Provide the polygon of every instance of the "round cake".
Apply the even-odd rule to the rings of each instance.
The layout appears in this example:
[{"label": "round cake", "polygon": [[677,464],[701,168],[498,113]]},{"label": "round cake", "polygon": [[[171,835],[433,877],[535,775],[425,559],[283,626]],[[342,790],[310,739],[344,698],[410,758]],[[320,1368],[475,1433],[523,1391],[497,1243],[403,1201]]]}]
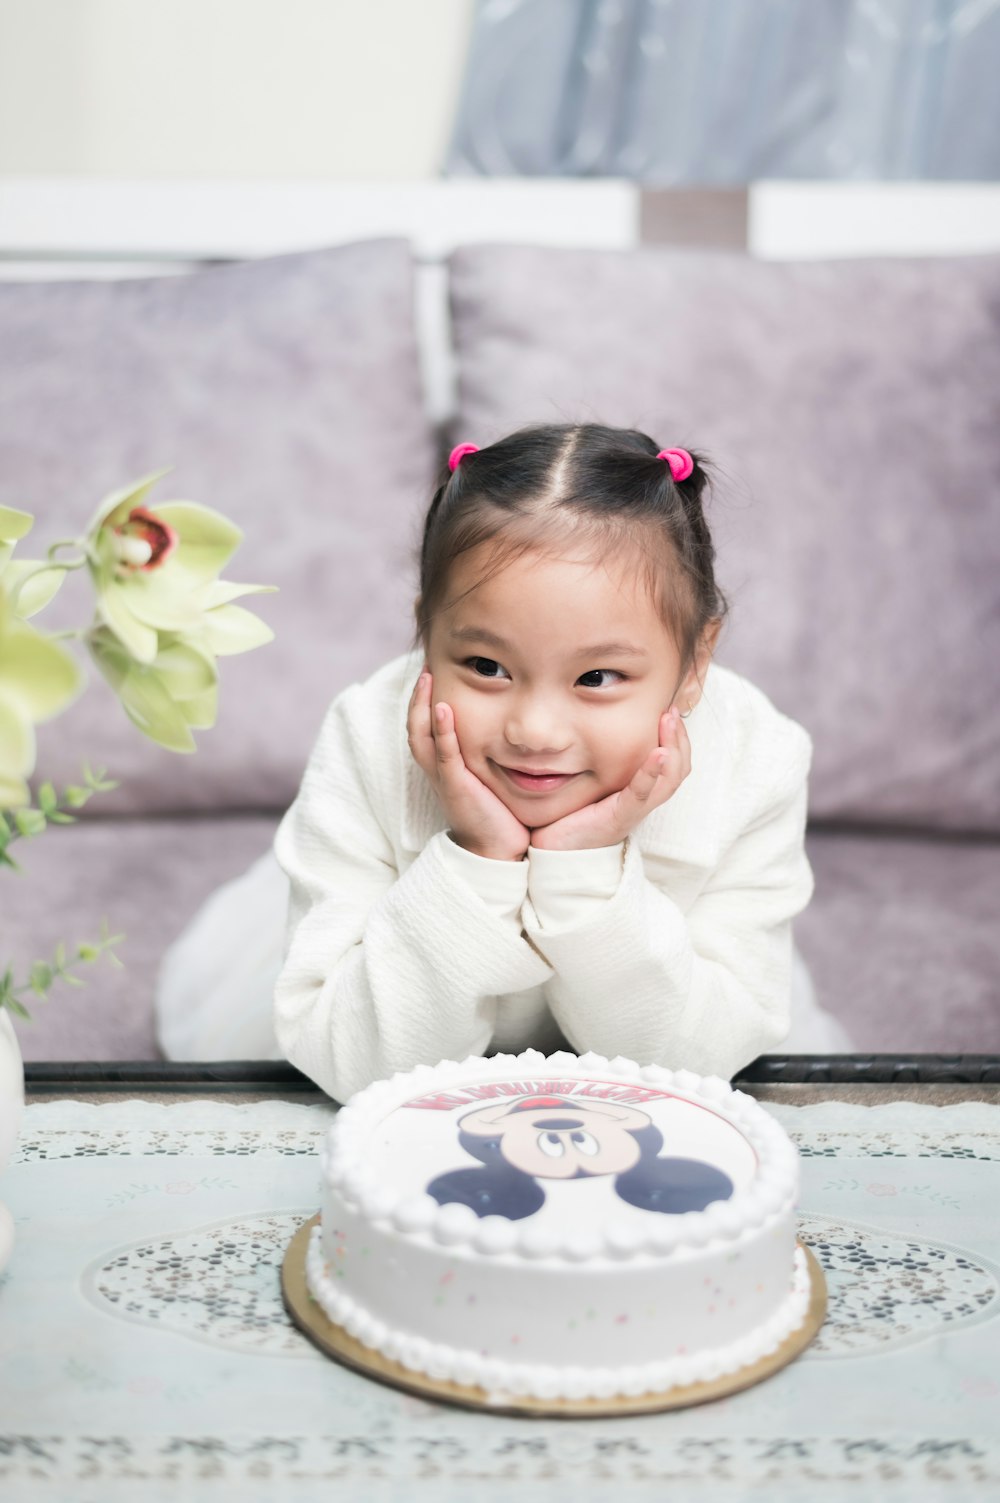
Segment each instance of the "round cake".
[{"label": "round cake", "polygon": [[324,1144],[321,1223],[313,1229],[306,1261],[307,1288],[332,1322],[362,1343],[413,1372],[483,1390],[487,1398],[588,1399],[643,1395],[736,1373],[777,1349],[805,1321],[810,1295],[809,1272],[795,1233],[799,1154],[781,1127],[752,1098],[719,1079],[588,1054],[528,1052],[416,1068],[365,1088],[340,1109]]}]

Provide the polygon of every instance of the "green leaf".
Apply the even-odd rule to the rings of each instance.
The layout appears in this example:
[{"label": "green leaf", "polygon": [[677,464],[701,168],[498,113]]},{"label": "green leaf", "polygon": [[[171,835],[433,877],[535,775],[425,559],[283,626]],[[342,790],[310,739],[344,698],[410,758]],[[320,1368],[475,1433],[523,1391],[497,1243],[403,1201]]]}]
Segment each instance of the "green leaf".
[{"label": "green leaf", "polygon": [[82,943],[78,946],[77,953],[78,959],[85,962],[90,963],[96,960],[100,953],[99,949],[93,945],[88,943]]},{"label": "green leaf", "polygon": [[37,796],[39,807],[46,816],[50,816],[58,808],[58,799],[53,785],[49,780],[39,787]]},{"label": "green leaf", "polygon": [[9,996],[4,998],[0,1005],[4,1006],[13,1013],[25,1020],[31,1021],[31,1016],[28,1010],[13,996]]},{"label": "green leaf", "polygon": [[51,966],[44,962],[39,961],[32,966],[30,976],[30,987],[39,997],[44,997],[53,983],[53,972]]},{"label": "green leaf", "polygon": [[28,837],[38,835],[45,830],[47,821],[44,814],[39,810],[31,808],[21,808],[14,813],[14,817],[17,828],[21,835]]},{"label": "green leaf", "polygon": [[82,774],[87,787],[96,792],[112,791],[119,786],[118,782],[107,778],[106,775],[107,769],[102,767],[93,771],[86,761],[83,765]]},{"label": "green leaf", "polygon": [[91,796],[88,790],[77,785],[69,785],[64,790],[64,801],[72,808],[79,808],[84,806]]},{"label": "green leaf", "polygon": [[68,814],[60,811],[53,811],[48,817],[50,823],[63,824],[71,824],[77,822],[74,816]]},{"label": "green leaf", "polygon": [[65,964],[66,953],[64,943],[60,942],[55,949],[55,962],[57,967],[62,969]]},{"label": "green leaf", "polygon": [[61,973],[61,979],[66,985],[78,988],[83,987],[85,984],[82,979],[69,972]]}]

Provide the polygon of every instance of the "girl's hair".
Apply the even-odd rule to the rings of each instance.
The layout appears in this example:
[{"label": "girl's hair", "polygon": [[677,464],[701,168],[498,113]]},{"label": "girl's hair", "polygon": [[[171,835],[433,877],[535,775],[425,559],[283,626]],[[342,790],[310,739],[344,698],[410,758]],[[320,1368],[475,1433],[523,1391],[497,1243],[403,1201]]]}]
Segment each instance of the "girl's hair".
[{"label": "girl's hair", "polygon": [[692,665],[705,626],[726,616],[729,606],[715,582],[713,545],[700,502],[709,479],[705,458],[690,450],[695,469],[686,480],[674,482],[668,462],[656,457],[661,446],[640,431],[589,424],[528,426],[485,448],[465,455],[453,471],[444,470],[425,519],[420,556],[420,594],[417,604],[417,633],[425,643],[431,622],[446,603],[450,566],[458,556],[487,542],[494,543],[485,579],[525,552],[579,542],[597,557],[640,550],[647,585],[680,654],[682,674]]}]

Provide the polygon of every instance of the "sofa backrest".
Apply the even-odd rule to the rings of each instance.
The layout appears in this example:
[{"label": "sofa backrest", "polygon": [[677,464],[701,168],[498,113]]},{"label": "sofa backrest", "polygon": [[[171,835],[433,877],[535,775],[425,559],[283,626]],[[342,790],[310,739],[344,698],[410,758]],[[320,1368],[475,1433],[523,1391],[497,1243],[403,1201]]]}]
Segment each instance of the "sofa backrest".
[{"label": "sofa backrest", "polygon": [[[777,263],[732,254],[479,247],[457,251],[449,268],[460,403],[449,438],[485,443],[524,422],[587,419],[641,427],[663,442],[707,450],[718,477],[708,513],[718,548],[718,577],[733,606],[718,659],[746,673],[814,735],[811,814],[820,820],[1000,831],[1000,715],[994,690],[1000,645],[1000,436],[995,411],[1000,379],[1000,256]],[[277,632],[274,644],[223,662],[219,722],[192,760],[161,751],[135,732],[102,682],[40,734],[40,774],[75,781],[82,758],[107,767],[123,787],[99,806],[105,812],[282,809],[293,796],[323,711],[333,694],[409,644],[416,540],[437,462],[419,379],[411,252],[404,241],[377,241],[145,280],[0,283],[0,503],[35,510],[39,521],[22,554],[80,532],[102,494],[152,469],[173,465],[151,499],[183,497],[215,505],[243,526],[246,539],[224,573],[232,579],[278,583],[281,593],[246,600]],[[90,602],[81,580],[71,578],[41,624],[79,622]]]},{"label": "sofa backrest", "polygon": [[483,445],[525,423],[587,420],[641,428],[663,444],[704,450],[715,461],[718,482],[706,512],[717,544],[717,575],[732,607],[718,660],[747,674],[815,737],[810,811],[816,819],[1000,832],[1000,422],[1000,256],[771,263],[733,254],[477,247],[458,250],[451,260],[452,321],[460,388],[453,438]]},{"label": "sofa backrest", "polygon": [[[281,809],[292,799],[324,710],[335,693],[408,645],[412,628],[412,554],[437,461],[421,391],[413,313],[413,262],[408,244],[398,239],[246,262],[175,277],[105,281],[0,283],[0,503],[35,511],[37,525],[18,553],[35,557],[54,540],[79,535],[104,494],[158,468],[173,466],[149,500],[191,499],[219,508],[246,534],[223,577],[279,585],[280,593],[245,600],[276,631],[275,641],[247,655],[221,659],[220,713],[216,729],[201,734],[195,759],[162,751],[135,731],[100,678],[64,716],[39,730],[39,773],[58,782],[76,781],[83,757],[121,779],[121,790],[99,802],[102,812]],[[73,576],[37,624],[81,623],[89,614],[90,595]]]}]

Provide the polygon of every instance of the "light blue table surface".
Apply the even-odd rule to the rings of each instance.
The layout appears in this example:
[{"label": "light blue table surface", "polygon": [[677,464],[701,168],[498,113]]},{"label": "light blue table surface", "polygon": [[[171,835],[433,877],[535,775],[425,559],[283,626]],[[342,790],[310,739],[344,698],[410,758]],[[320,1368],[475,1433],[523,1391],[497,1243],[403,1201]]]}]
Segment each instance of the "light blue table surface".
[{"label": "light blue table surface", "polygon": [[489,1499],[663,1499],[926,1500],[1000,1499],[1000,1107],[985,1104],[768,1106],[803,1153],[800,1233],[825,1266],[830,1298],[829,1318],[815,1343],[796,1361],[757,1387],[697,1408],[639,1417],[595,1420],[514,1419],[425,1401],[345,1369],[318,1352],[287,1320],[278,1291],[281,1257],[296,1226],[318,1209],[318,1146],[331,1110],[305,1105],[62,1101],[30,1105],[1,1194],[15,1217],[18,1243],[0,1282],[0,1493],[5,1503],[97,1503],[121,1499],[365,1499],[476,1503]]}]

